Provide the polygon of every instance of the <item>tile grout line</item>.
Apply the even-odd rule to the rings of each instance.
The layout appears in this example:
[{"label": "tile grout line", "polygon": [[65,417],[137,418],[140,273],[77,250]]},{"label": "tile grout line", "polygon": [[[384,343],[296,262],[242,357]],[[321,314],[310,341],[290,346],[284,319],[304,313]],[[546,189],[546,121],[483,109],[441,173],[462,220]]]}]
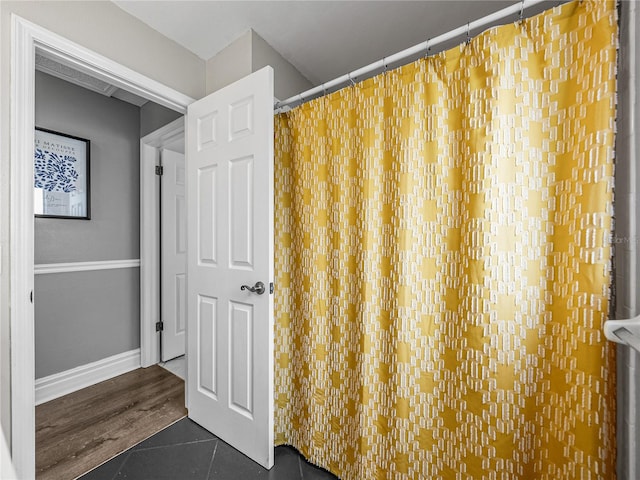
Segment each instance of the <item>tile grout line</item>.
[{"label": "tile grout line", "polygon": [[106,464],[120,457],[124,458],[119,468],[114,475],[120,472],[119,471],[122,466],[126,461],[130,455],[133,448],[133,446],[106,460],[98,465],[83,473],[74,478],[74,480],[78,480],[92,472],[100,468]]},{"label": "tile grout line", "polygon": [[219,443],[216,438],[216,444],[212,455],[207,473],[206,479],[204,480],[209,480],[214,459],[217,452],[217,450]]},{"label": "tile grout line", "polygon": [[297,453],[298,467],[300,475],[300,479],[303,480],[304,480],[304,476],[302,468],[301,459],[301,455],[299,452],[295,452]]},{"label": "tile grout line", "polygon": [[[129,450],[126,457],[121,464],[117,470],[111,478],[111,480],[115,480],[115,479],[118,475],[124,466],[125,464],[129,459],[131,455],[132,451],[132,449],[129,449]],[[113,457],[116,458],[118,457]]]},{"label": "tile grout line", "polygon": [[148,451],[152,450],[165,448],[177,446],[187,445],[191,445],[200,443],[204,443],[219,440],[216,438],[210,438],[212,439],[197,440],[170,444],[166,445],[161,445],[149,447],[141,448],[136,448],[135,451]]}]

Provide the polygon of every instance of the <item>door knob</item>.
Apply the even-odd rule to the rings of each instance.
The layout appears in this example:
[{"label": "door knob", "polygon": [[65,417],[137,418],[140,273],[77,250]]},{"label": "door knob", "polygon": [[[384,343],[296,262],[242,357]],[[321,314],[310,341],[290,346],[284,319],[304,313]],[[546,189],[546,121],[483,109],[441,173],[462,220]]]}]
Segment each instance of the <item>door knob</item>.
[{"label": "door knob", "polygon": [[242,285],[241,288],[242,291],[247,290],[253,293],[257,293],[258,295],[262,295],[265,291],[265,286],[262,282],[258,281],[253,287],[246,285]]}]

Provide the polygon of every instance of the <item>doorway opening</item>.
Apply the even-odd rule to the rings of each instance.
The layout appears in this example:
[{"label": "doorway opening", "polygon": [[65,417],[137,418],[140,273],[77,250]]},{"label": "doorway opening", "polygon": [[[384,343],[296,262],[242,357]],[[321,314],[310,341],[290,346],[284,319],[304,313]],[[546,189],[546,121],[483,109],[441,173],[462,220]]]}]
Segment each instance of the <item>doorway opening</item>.
[{"label": "doorway opening", "polygon": [[141,263],[148,267],[141,274],[141,363],[144,367],[185,355],[186,297],[186,223],[184,145],[184,119],[180,118],[141,138],[141,170],[141,245],[149,246],[141,251]]},{"label": "doorway opening", "polygon": [[[34,312],[32,296],[34,281],[33,164],[23,160],[32,157],[35,125],[34,108],[35,55],[39,54],[146,99],[183,114],[193,99],[81,46],[14,15],[12,34],[11,92],[12,96],[11,121],[12,128],[11,137],[11,268],[10,277],[11,319],[11,433],[12,457],[19,475],[26,478],[35,478],[35,448],[34,335]],[[142,284],[142,272],[147,267],[141,263],[141,297],[147,296],[144,290],[152,287],[148,284]],[[141,258],[150,245],[141,242]],[[141,217],[141,231],[145,228]]]}]

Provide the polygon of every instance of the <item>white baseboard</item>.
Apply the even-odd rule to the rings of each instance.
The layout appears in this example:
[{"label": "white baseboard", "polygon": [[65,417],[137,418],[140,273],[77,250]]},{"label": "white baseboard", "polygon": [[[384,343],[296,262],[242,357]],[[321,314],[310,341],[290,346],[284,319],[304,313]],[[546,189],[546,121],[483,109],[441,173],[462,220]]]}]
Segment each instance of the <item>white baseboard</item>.
[{"label": "white baseboard", "polygon": [[122,353],[62,372],[35,380],[35,404],[38,405],[62,396],[131,371],[140,367],[140,348]]}]

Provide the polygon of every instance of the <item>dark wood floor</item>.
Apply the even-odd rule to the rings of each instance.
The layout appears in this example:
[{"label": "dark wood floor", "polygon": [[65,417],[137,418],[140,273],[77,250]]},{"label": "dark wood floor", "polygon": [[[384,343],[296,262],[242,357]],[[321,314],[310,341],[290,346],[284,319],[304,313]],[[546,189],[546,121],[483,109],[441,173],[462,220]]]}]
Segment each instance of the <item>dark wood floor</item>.
[{"label": "dark wood floor", "polygon": [[187,412],[184,406],[184,381],[158,366],[154,366],[144,369],[139,369],[46,403],[36,407],[36,474],[38,480],[72,480],[185,416]]}]

